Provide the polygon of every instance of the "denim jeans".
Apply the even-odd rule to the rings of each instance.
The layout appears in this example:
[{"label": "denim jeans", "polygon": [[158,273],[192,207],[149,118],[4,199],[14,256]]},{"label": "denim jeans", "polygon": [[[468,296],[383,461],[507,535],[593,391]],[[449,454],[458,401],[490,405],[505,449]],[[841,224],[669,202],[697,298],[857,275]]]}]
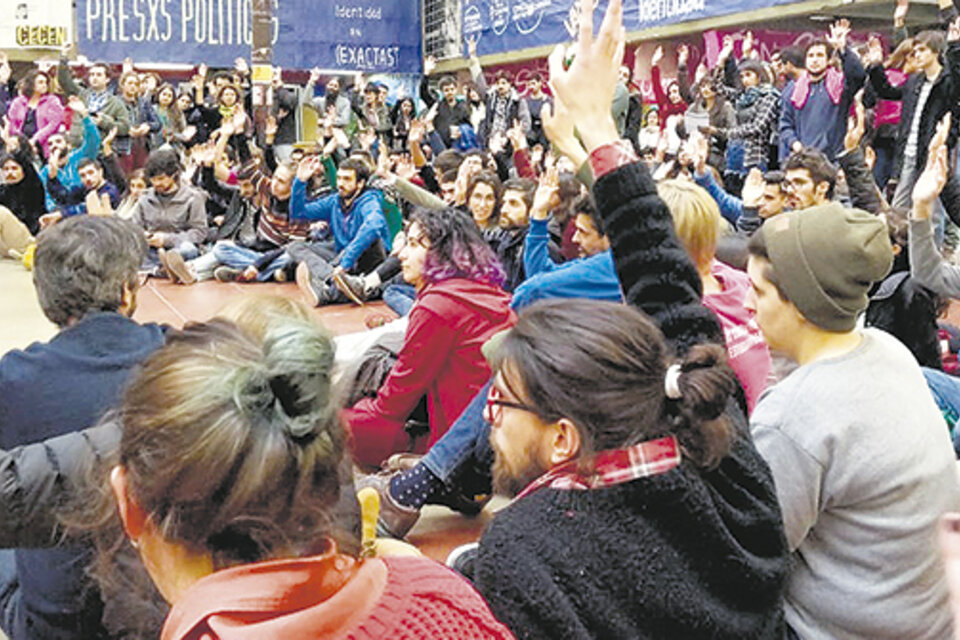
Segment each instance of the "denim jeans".
[{"label": "denim jeans", "polygon": [[960,379],[938,370],[922,367],[924,377],[937,405],[951,429],[953,444],[956,453],[960,457],[960,429],[955,428],[960,414]]},{"label": "denim jeans", "polygon": [[420,461],[450,489],[455,485],[459,488],[468,487],[467,492],[483,493],[489,490],[493,452],[489,442],[490,426],[483,417],[488,392],[492,384],[492,380],[485,384],[449,429],[430,449]]},{"label": "denim jeans", "polygon": [[405,283],[401,284],[389,284],[383,291],[383,300],[391,310],[401,317],[408,315],[416,299],[416,290],[414,286]]},{"label": "denim jeans", "polygon": [[[899,208],[910,208],[912,203],[912,192],[920,173],[916,165],[916,157],[905,157],[897,186],[890,205]],[[934,203],[932,219],[936,244],[939,248],[943,243],[946,221],[946,212],[939,197]]]},{"label": "denim jeans", "polygon": [[[183,242],[167,251],[176,251],[185,260],[191,260],[198,257],[200,253],[198,247],[194,244],[190,242]],[[158,250],[151,246],[146,253],[141,269],[146,270],[155,270],[159,268],[161,264],[159,258]]]},{"label": "denim jeans", "polygon": [[[218,262],[230,267],[242,270],[254,265],[264,254],[248,248],[239,246],[232,242],[220,241],[214,247],[212,252],[215,256]],[[287,253],[283,252],[259,271],[257,279],[260,283],[271,280],[275,272],[286,267],[291,262],[291,258]]]}]

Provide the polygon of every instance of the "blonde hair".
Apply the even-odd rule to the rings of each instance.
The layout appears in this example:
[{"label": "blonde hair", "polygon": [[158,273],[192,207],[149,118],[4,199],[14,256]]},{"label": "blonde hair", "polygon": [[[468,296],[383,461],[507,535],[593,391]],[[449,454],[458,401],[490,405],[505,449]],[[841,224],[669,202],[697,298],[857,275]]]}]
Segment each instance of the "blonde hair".
[{"label": "blonde hair", "polygon": [[266,335],[272,323],[279,318],[300,320],[307,323],[318,324],[314,316],[304,304],[292,298],[269,294],[255,294],[232,300],[219,310],[216,317],[228,320],[236,324],[252,335],[262,340]]},{"label": "blonde hair", "polygon": [[677,236],[700,272],[708,268],[715,256],[717,240],[723,227],[723,220],[716,202],[705,189],[689,181],[673,180],[665,180],[658,184],[658,193],[669,209],[673,218]]}]

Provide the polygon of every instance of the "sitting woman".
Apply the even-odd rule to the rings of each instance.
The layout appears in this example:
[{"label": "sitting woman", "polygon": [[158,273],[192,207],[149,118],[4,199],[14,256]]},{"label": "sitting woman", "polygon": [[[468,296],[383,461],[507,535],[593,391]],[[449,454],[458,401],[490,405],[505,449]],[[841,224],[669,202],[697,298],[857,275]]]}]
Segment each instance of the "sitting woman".
[{"label": "sitting woman", "polygon": [[118,512],[124,529],[160,593],[172,606],[160,636],[167,640],[191,638],[314,638],[353,637],[510,638],[509,632],[494,619],[482,599],[459,576],[423,557],[358,558],[356,540],[339,525],[336,507],[343,478],[346,436],[331,398],[332,343],[313,326],[290,319],[275,321],[262,343],[229,322],[219,320],[186,328],[147,360],[129,388],[119,412],[122,432],[117,461],[110,474],[105,513]]},{"label": "sitting woman", "polygon": [[[374,398],[364,398],[343,413],[353,435],[355,460],[364,465],[377,466],[392,453],[412,450],[423,452],[443,435],[489,377],[489,368],[480,351],[481,345],[495,333],[512,325],[516,318],[509,306],[510,296],[501,288],[505,275],[498,261],[467,214],[454,209],[436,210],[419,209],[413,214],[404,246],[399,255],[404,280],[416,288],[416,297],[398,359]],[[405,423],[424,395],[427,399],[429,431],[425,438],[413,439],[404,430]]]},{"label": "sitting woman", "polygon": [[670,210],[678,238],[684,246],[700,277],[704,305],[715,313],[723,330],[730,365],[736,374],[744,390],[749,411],[753,408],[767,384],[771,371],[771,358],[763,336],[751,313],[744,307],[744,302],[751,289],[749,278],[745,273],[716,260],[716,244],[724,224],[717,203],[702,187],[686,180],[668,180],[657,184],[658,194]]}]

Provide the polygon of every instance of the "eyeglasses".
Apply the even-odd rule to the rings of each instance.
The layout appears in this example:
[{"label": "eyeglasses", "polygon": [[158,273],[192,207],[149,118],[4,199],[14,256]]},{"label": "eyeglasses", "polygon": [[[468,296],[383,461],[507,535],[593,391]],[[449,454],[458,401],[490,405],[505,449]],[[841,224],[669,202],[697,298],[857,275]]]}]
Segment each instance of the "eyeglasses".
[{"label": "eyeglasses", "polygon": [[524,404],[510,401],[503,399],[503,394],[497,387],[492,385],[489,390],[487,396],[485,410],[485,419],[492,425],[499,425],[503,414],[504,407],[536,414],[537,412],[534,408]]}]

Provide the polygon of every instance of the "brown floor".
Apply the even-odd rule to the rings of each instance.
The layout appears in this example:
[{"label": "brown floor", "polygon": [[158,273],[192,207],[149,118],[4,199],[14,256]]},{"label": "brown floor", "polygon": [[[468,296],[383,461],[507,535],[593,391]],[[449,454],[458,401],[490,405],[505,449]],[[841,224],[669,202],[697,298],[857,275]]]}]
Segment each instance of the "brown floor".
[{"label": "brown floor", "polygon": [[[135,318],[141,322],[154,321],[181,327],[186,321],[204,321],[211,317],[228,302],[251,291],[302,299],[297,287],[292,283],[229,284],[207,281],[188,286],[176,285],[161,279],[151,279],[141,290]],[[423,510],[422,518],[408,536],[408,541],[419,548],[426,555],[442,562],[454,547],[476,540],[495,509],[506,503],[495,499],[478,518],[467,518],[444,507],[429,507]],[[316,308],[315,313],[319,321],[335,335],[366,330],[363,321],[368,314],[379,313],[394,316],[382,302],[374,302],[361,307],[353,305],[338,305]]]},{"label": "brown floor", "polygon": [[[211,280],[188,286],[173,284],[168,280],[151,278],[138,294],[138,309],[134,316],[138,321],[164,323],[179,328],[187,321],[204,321],[210,319],[226,304],[253,291],[259,294],[278,295],[303,300],[297,286],[291,283],[267,283],[251,284],[221,283]],[[335,335],[366,330],[363,321],[368,314],[379,313],[394,316],[382,302],[374,302],[361,307],[354,305],[335,305],[314,309],[317,319]]]}]

